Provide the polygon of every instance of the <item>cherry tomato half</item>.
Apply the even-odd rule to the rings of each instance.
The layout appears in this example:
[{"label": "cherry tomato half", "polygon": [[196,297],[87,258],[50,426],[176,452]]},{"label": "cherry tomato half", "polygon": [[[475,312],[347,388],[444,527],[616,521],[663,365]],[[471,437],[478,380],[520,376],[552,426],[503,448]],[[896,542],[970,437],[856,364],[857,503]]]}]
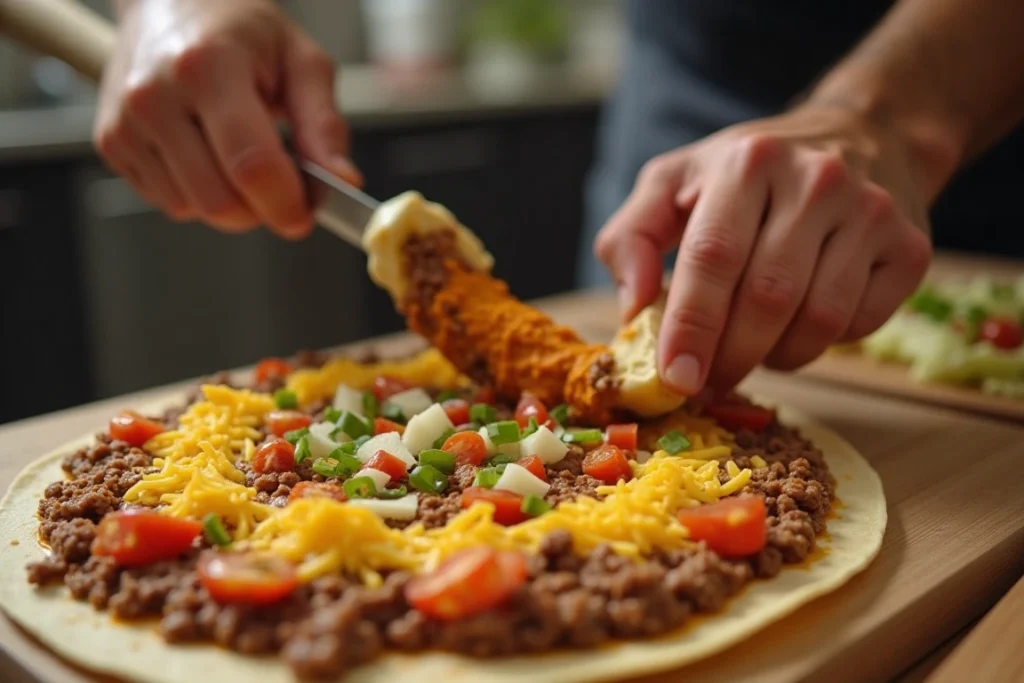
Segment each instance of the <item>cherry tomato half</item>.
[{"label": "cherry tomato half", "polygon": [[524,393],[518,402],[515,414],[515,419],[521,428],[526,428],[530,421],[530,417],[534,418],[539,425],[544,425],[548,423],[549,415],[547,408],[538,398],[528,393]]},{"label": "cherry tomato half", "polygon": [[269,413],[266,420],[267,426],[273,434],[279,437],[283,437],[287,432],[300,429],[308,426],[313,422],[311,417],[295,410],[277,410]]},{"label": "cherry tomato half", "polygon": [[257,553],[229,553],[207,552],[200,559],[197,569],[200,582],[214,600],[220,603],[235,604],[267,605],[279,602],[290,594],[298,585],[297,572],[293,565],[283,559],[273,555]]},{"label": "cherry tomato half", "polygon": [[258,363],[255,372],[255,378],[257,383],[262,383],[272,378],[285,378],[291,371],[291,366],[285,360],[278,358],[265,358]]},{"label": "cherry tomato half", "polygon": [[620,479],[629,479],[633,476],[628,460],[620,448],[614,445],[607,444],[598,447],[586,455],[582,464],[583,472],[607,484],[613,484]]},{"label": "cherry tomato half", "polygon": [[142,566],[164,560],[174,559],[191,548],[193,541],[202,531],[202,525],[195,521],[170,517],[146,510],[108,513],[99,523],[92,546],[92,554],[112,557],[119,565],[127,567]]},{"label": "cherry tomato half", "polygon": [[525,557],[518,552],[499,551],[486,547],[473,547],[453,555],[432,572],[415,577],[406,584],[405,593],[406,599],[416,609],[433,618],[441,620],[455,620],[464,618],[489,610],[502,604],[526,581],[527,567]]},{"label": "cherry tomato half", "polygon": [[372,457],[367,460],[362,469],[372,468],[386,473],[390,476],[392,480],[401,480],[407,475],[407,464],[399,458],[383,450],[378,450]]},{"label": "cherry tomato half", "polygon": [[414,388],[414,385],[408,381],[397,378],[385,376],[379,376],[374,379],[372,390],[379,401],[383,401],[398,393]]},{"label": "cherry tomato half", "polygon": [[291,471],[295,466],[295,447],[280,437],[275,437],[258,446],[252,461],[253,470],[258,474],[265,474],[271,472],[281,473]]},{"label": "cherry tomato half", "polygon": [[719,403],[707,405],[704,411],[722,427],[728,430],[733,431],[745,428],[757,432],[764,431],[771,423],[774,418],[773,412],[764,407],[736,402],[738,403]]},{"label": "cherry tomato half", "polygon": [[457,464],[479,466],[487,457],[487,449],[485,441],[479,433],[471,431],[455,433],[447,439],[442,446],[442,450],[451,453],[455,456]]},{"label": "cherry tomato half", "polygon": [[1021,326],[1014,321],[1003,318],[990,317],[983,322],[979,332],[979,338],[990,342],[994,347],[1005,350],[1011,350],[1019,348],[1024,341],[1022,334]]},{"label": "cherry tomato half", "polygon": [[547,481],[546,471],[543,462],[535,455],[530,455],[519,460],[515,463],[527,469],[532,474],[543,481]]},{"label": "cherry tomato half", "polygon": [[302,481],[293,487],[288,497],[288,502],[290,503],[303,498],[330,498],[339,502],[346,502],[348,499],[341,487],[330,483],[321,483],[309,481]]},{"label": "cherry tomato half", "polygon": [[763,499],[754,495],[734,498],[726,498],[714,503],[681,510],[678,514],[679,521],[688,529],[691,539],[706,542],[709,548],[724,556],[735,557],[752,555],[762,550],[766,543],[766,511]]},{"label": "cherry tomato half", "polygon": [[523,496],[510,491],[473,486],[463,489],[461,496],[461,508],[469,508],[473,503],[480,501],[491,504],[494,508],[493,520],[497,523],[507,526],[516,524],[527,519],[528,515],[522,511]]},{"label": "cherry tomato half", "polygon": [[619,447],[620,449],[634,451],[637,449],[638,437],[638,423],[629,423],[627,424],[616,424],[610,425],[606,428],[605,439],[605,443]]},{"label": "cherry tomato half", "polygon": [[463,399],[455,398],[443,402],[442,406],[452,424],[458,426],[470,422],[469,411],[470,406],[469,402]]},{"label": "cherry tomato half", "polygon": [[405,430],[405,426],[382,417],[376,417],[374,420],[374,436],[391,432],[396,432],[400,434],[403,434]]},{"label": "cherry tomato half", "polygon": [[133,411],[124,411],[110,420],[108,430],[111,438],[125,442],[134,447],[141,447],[152,438],[165,431],[164,425],[159,422],[144,417]]}]

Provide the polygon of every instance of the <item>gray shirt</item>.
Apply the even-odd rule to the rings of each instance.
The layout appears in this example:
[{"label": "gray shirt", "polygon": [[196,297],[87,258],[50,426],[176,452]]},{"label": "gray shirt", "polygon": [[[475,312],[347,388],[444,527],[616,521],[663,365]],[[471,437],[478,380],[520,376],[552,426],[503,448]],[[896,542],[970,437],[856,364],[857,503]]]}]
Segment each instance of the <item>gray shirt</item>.
[{"label": "gray shirt", "polygon": [[[608,274],[592,255],[593,238],[602,225],[626,198],[642,165],[652,157],[697,140],[729,125],[779,113],[813,85],[814,81],[848,52],[881,18],[893,3],[889,0],[630,0],[626,8],[630,37],[619,87],[606,107],[599,134],[596,163],[588,181],[586,218],[577,277],[581,286],[608,283]],[[932,211],[933,232],[937,246],[1024,256],[1024,206],[1015,196],[1024,183],[1024,128],[1020,127],[997,147],[956,176]]]}]

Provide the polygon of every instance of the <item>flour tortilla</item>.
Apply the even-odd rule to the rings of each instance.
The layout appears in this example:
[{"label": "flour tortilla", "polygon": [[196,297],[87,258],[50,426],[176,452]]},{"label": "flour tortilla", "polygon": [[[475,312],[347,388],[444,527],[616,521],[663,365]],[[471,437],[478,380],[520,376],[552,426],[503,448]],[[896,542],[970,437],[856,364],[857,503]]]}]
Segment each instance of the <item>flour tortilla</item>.
[{"label": "flour tortilla", "polygon": [[[648,641],[631,641],[594,650],[579,650],[495,660],[478,660],[436,652],[413,655],[389,654],[353,671],[344,679],[353,683],[397,683],[423,681],[517,683],[527,677],[534,683],[569,683],[618,679],[672,669],[719,653],[822,595],[835,590],[866,567],[879,552],[886,524],[886,505],[880,478],[862,456],[836,433],[796,412],[782,408],[779,417],[785,424],[799,428],[822,451],[838,483],[837,494],[843,504],[838,516],[829,520],[827,538],[819,541],[826,551],[808,567],[786,568],[774,579],[753,582],[721,611],[675,633]],[[43,556],[37,541],[36,507],[47,485],[65,477],[60,465],[63,456],[93,442],[90,436],[68,444],[24,469],[0,503],[0,606],[16,622],[63,657],[83,667],[129,680],[157,683],[191,683],[200,672],[211,681],[294,682],[291,672],[279,658],[242,656],[210,645],[170,646],[155,632],[153,622],[136,626],[117,623],[85,603],[72,600],[62,586],[38,590],[26,582],[25,564]],[[163,406],[150,406],[152,413],[159,413]]]}]

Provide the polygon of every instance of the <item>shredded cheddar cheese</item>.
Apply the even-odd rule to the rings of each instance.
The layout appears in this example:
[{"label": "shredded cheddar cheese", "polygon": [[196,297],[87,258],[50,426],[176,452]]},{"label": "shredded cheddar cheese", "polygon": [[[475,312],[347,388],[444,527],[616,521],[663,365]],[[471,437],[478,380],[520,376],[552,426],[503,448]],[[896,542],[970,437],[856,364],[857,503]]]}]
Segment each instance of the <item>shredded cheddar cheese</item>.
[{"label": "shredded cheddar cheese", "polygon": [[250,540],[249,548],[269,550],[299,564],[299,576],[304,582],[340,570],[359,577],[369,585],[379,585],[381,569],[428,571],[459,550],[481,545],[535,552],[545,536],[561,528],[572,534],[575,552],[585,554],[606,543],[618,554],[636,559],[657,549],[675,549],[687,543],[687,531],[675,516],[680,509],[710,503],[741,490],[750,480],[751,472],[726,461],[727,482],[720,483],[721,458],[729,456],[730,448],[721,446],[691,452],[684,458],[657,451],[647,463],[634,466],[634,479],[598,489],[602,499],[584,497],[558,505],[553,511],[509,528],[493,522],[493,507],[478,502],[440,528],[426,529],[418,522],[403,530],[393,530],[370,511],[326,498],[303,499],[290,504],[259,525]]},{"label": "shredded cheddar cheese", "polygon": [[305,369],[292,372],[287,379],[287,388],[294,391],[301,405],[305,405],[313,401],[331,398],[342,383],[358,390],[370,388],[375,378],[384,375],[406,380],[419,386],[430,386],[440,389],[458,388],[470,382],[436,349],[431,348],[407,360],[385,361],[373,363],[359,363],[347,358],[340,358],[329,361],[319,369]]}]

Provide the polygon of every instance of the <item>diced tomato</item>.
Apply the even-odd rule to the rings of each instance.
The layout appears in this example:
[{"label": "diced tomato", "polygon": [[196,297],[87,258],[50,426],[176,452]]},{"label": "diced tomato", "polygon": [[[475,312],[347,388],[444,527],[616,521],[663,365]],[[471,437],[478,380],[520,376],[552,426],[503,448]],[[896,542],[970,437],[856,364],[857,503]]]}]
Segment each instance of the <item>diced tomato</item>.
[{"label": "diced tomato", "polygon": [[1011,350],[1019,348],[1024,340],[1022,333],[1021,326],[1014,321],[1003,318],[990,317],[983,322],[979,334],[979,338],[990,342],[994,347],[1005,350]]},{"label": "diced tomato", "polygon": [[495,522],[507,526],[516,524],[528,518],[527,514],[522,511],[523,496],[504,490],[472,486],[463,490],[461,497],[461,507],[468,508],[477,501],[481,501],[492,504],[495,509],[493,517]]},{"label": "diced tomato", "polygon": [[469,402],[463,399],[454,398],[443,402],[442,406],[453,425],[461,425],[470,422],[469,411],[470,406]]},{"label": "diced tomato", "polygon": [[296,569],[284,559],[273,555],[260,553],[226,553],[208,552],[201,557],[197,569],[200,582],[214,600],[220,603],[234,604],[267,605],[279,602],[293,592],[299,583]]},{"label": "diced tomato", "polygon": [[376,417],[374,420],[374,434],[378,435],[386,433],[395,432],[403,434],[405,430],[405,426],[382,417]]},{"label": "diced tomato", "polygon": [[620,479],[631,479],[632,473],[628,460],[620,448],[614,445],[607,444],[598,447],[586,455],[581,466],[584,473],[608,484],[613,484]]},{"label": "diced tomato", "polygon": [[539,425],[544,425],[548,423],[549,419],[549,414],[547,409],[543,402],[531,394],[525,392],[518,403],[515,413],[515,418],[521,428],[526,428],[530,421],[530,417],[534,418]]},{"label": "diced tomato", "polygon": [[406,584],[405,597],[412,606],[430,617],[441,620],[455,620],[465,618],[488,610],[503,604],[527,579],[527,566],[525,557],[518,552],[498,551],[488,547],[473,547],[455,554],[445,561],[432,572],[415,577]]},{"label": "diced tomato", "polygon": [[393,480],[400,480],[406,476],[407,470],[407,464],[399,458],[383,450],[378,450],[372,457],[367,460],[362,469],[371,468],[387,473]]},{"label": "diced tomato", "polygon": [[637,449],[638,437],[638,423],[629,423],[627,424],[616,424],[610,425],[606,428],[605,443],[616,446],[621,449],[625,450],[634,451]]},{"label": "diced tomato", "polygon": [[774,413],[766,408],[759,406],[743,403],[724,402],[711,404],[705,407],[705,412],[710,416],[723,428],[733,431],[746,428],[756,432],[760,432],[767,428],[774,418]]},{"label": "diced tomato", "polygon": [[295,465],[295,447],[280,437],[276,437],[265,442],[257,448],[252,461],[253,470],[258,474],[273,472],[281,473],[293,470]]},{"label": "diced tomato", "polygon": [[330,498],[339,502],[345,502],[348,500],[342,488],[334,484],[308,481],[302,481],[295,485],[292,489],[288,497],[288,502],[290,503],[303,498]]},{"label": "diced tomato", "polygon": [[274,435],[282,437],[289,431],[297,430],[309,426],[312,422],[312,418],[298,411],[292,410],[278,410],[270,412],[267,417],[266,422],[268,427]]},{"label": "diced tomato", "polygon": [[408,381],[397,378],[385,376],[379,376],[374,379],[372,390],[376,397],[381,401],[385,400],[398,393],[414,388],[414,385]]},{"label": "diced tomato", "polygon": [[706,542],[709,548],[724,556],[735,557],[752,555],[762,550],[766,543],[766,511],[763,499],[754,495],[735,498],[726,498],[714,503],[681,510],[678,514],[679,521],[688,529],[691,539]]},{"label": "diced tomato", "polygon": [[174,559],[191,548],[194,540],[202,531],[202,525],[195,521],[170,517],[152,511],[110,512],[99,523],[91,548],[94,555],[110,556],[121,566],[129,567],[145,565],[164,560]]},{"label": "diced tomato", "polygon": [[165,431],[164,425],[156,421],[144,417],[133,411],[125,411],[110,420],[108,428],[111,438],[125,442],[132,446],[141,447],[152,438]]},{"label": "diced tomato", "polygon": [[472,431],[455,433],[447,439],[442,446],[442,450],[451,453],[455,456],[457,464],[479,466],[487,457],[487,449],[485,441],[479,433]]},{"label": "diced tomato", "polygon": [[495,400],[495,394],[492,386],[484,386],[476,390],[471,403],[478,403],[493,404]]},{"label": "diced tomato", "polygon": [[291,371],[291,367],[287,362],[279,358],[265,358],[258,363],[255,372],[255,378],[257,383],[261,383],[273,378],[285,378]]},{"label": "diced tomato", "polygon": [[546,482],[547,481],[547,477],[543,462],[535,454],[519,459],[516,463],[529,471],[538,478]]}]

